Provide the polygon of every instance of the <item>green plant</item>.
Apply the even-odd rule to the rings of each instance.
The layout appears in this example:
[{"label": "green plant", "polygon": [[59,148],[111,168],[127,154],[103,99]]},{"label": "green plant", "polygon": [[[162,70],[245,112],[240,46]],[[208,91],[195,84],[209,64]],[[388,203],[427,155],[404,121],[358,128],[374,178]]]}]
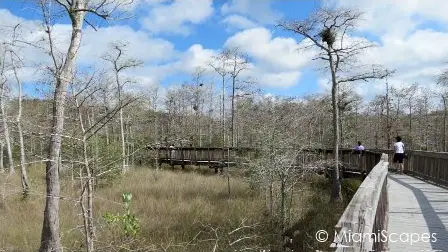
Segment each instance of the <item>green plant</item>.
[{"label": "green plant", "polygon": [[352,178],[351,179],[347,179],[343,180],[341,187],[342,192],[345,200],[346,200],[347,203],[350,202],[350,201],[358,189],[362,182],[360,179]]},{"label": "green plant", "polygon": [[122,223],[122,226],[124,234],[128,237],[133,236],[133,237],[137,235],[137,234],[140,229],[139,221],[137,217],[133,214],[132,215],[130,209],[130,205],[132,198],[132,194],[130,193],[123,193],[122,196],[122,200],[124,204],[125,212],[124,214],[120,215],[121,214],[116,214],[106,213],[103,217],[109,225],[115,226],[118,223]]}]

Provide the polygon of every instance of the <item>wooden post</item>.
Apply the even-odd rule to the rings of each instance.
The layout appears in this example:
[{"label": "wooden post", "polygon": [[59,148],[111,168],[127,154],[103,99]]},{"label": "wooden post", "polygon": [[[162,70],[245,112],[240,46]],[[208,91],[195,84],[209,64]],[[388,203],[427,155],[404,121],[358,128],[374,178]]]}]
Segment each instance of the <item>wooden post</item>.
[{"label": "wooden post", "polygon": [[184,150],[182,144],[180,148],[181,148],[181,157],[182,161],[181,166],[182,169],[185,169],[185,165],[184,154]]},{"label": "wooden post", "polygon": [[160,148],[158,145],[157,150],[157,154],[156,165],[156,169],[159,169],[161,164],[160,163]]},{"label": "wooden post", "polygon": [[229,174],[230,170],[230,148],[228,148],[228,153],[227,172],[226,170],[227,176],[228,191],[228,195],[230,199],[231,192],[230,183],[230,172]]},{"label": "wooden post", "polygon": [[173,170],[174,170],[173,154],[175,150],[174,151],[174,147],[172,148],[170,148],[169,151],[169,156],[170,164]]},{"label": "wooden post", "polygon": [[208,160],[208,164],[209,168],[211,168],[210,157],[210,152],[211,154],[210,149],[210,147],[208,147],[207,156]]},{"label": "wooden post", "polygon": [[[194,156],[195,162],[196,160],[196,164],[200,169],[200,162],[197,161],[200,161],[198,157],[198,155],[196,147],[194,147],[194,154],[195,152]],[[193,158],[191,158],[191,162],[193,162]]]}]

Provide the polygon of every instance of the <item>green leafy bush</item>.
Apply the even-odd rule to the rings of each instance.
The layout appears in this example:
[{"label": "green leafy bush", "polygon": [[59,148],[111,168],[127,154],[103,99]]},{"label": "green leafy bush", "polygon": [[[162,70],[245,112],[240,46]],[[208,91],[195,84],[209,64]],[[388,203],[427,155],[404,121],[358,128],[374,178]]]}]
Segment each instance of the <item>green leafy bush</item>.
[{"label": "green leafy bush", "polygon": [[110,226],[116,227],[118,223],[122,223],[122,229],[125,236],[130,237],[135,237],[140,229],[139,220],[133,213],[132,215],[130,209],[130,205],[132,198],[132,193],[122,193],[122,200],[124,204],[125,212],[124,214],[115,214],[107,213],[102,216]]}]

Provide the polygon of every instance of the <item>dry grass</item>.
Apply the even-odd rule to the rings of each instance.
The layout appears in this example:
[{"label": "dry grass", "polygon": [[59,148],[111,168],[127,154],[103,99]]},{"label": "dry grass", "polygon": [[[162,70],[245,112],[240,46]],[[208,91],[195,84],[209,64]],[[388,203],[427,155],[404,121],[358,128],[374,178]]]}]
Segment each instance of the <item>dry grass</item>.
[{"label": "dry grass", "polygon": [[[216,243],[220,251],[237,251],[243,247],[258,246],[266,249],[279,242],[279,232],[272,225],[266,211],[264,196],[251,191],[248,184],[243,178],[233,175],[230,180],[231,193],[229,197],[227,177],[214,175],[212,171],[192,170],[188,172],[164,170],[158,171],[150,169],[140,168],[133,170],[123,178],[115,181],[111,185],[98,188],[95,194],[95,206],[94,213],[96,217],[97,237],[96,248],[101,251],[212,251]],[[44,205],[44,167],[34,166],[30,171],[32,190],[30,197],[25,201],[20,199],[19,175],[6,178],[6,174],[0,174],[0,186],[6,185],[5,199],[0,201],[0,251],[36,251],[39,243]],[[63,197],[60,210],[62,241],[66,251],[84,251],[80,211],[77,201],[77,183],[73,184],[70,178],[63,178],[61,185]],[[136,239],[125,239],[120,229],[113,229],[106,224],[102,216],[106,213],[124,213],[120,195],[125,192],[129,192],[133,195],[131,209],[140,220],[141,229]],[[311,207],[307,202],[309,193],[302,187],[296,194],[293,215],[296,222]],[[232,245],[230,243],[242,237],[240,232],[228,233],[237,228],[244,219],[247,226],[257,225],[253,227],[244,228],[243,233],[249,238]],[[248,250],[251,251],[260,251],[260,249]]]}]

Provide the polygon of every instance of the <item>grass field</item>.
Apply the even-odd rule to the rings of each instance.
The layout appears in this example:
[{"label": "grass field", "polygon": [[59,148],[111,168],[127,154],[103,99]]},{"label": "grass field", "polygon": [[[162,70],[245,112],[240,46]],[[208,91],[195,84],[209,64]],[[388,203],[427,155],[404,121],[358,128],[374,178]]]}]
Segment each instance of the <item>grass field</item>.
[{"label": "grass field", "polygon": [[[230,196],[227,177],[216,175],[211,171],[189,167],[188,171],[157,170],[145,168],[134,168],[127,175],[96,189],[94,199],[95,206],[94,210],[97,236],[95,246],[97,251],[215,251],[259,251],[263,249],[280,250],[281,232],[269,216],[265,201],[265,195],[250,189],[249,185],[239,172],[234,172],[230,177]],[[20,183],[18,175],[8,176],[0,173],[1,191],[2,199],[0,203],[0,251],[36,251],[39,245],[44,205],[44,171],[42,167],[35,166],[30,169],[32,191],[30,197],[24,202],[20,196]],[[346,201],[339,206],[328,206],[329,192],[326,178],[316,177],[299,185],[292,202],[291,219],[292,227],[288,232],[295,235],[292,245],[304,252],[319,247],[325,247],[329,244],[316,244],[312,233],[316,230],[333,227],[345,206]],[[78,184],[69,177],[64,177],[61,183],[62,195],[60,211],[62,240],[65,251],[84,251],[81,214],[78,202]],[[124,213],[121,195],[125,192],[132,192],[131,210],[139,220],[140,230],[136,237],[126,237],[120,225],[116,226],[108,225],[103,217],[105,213]]]}]

